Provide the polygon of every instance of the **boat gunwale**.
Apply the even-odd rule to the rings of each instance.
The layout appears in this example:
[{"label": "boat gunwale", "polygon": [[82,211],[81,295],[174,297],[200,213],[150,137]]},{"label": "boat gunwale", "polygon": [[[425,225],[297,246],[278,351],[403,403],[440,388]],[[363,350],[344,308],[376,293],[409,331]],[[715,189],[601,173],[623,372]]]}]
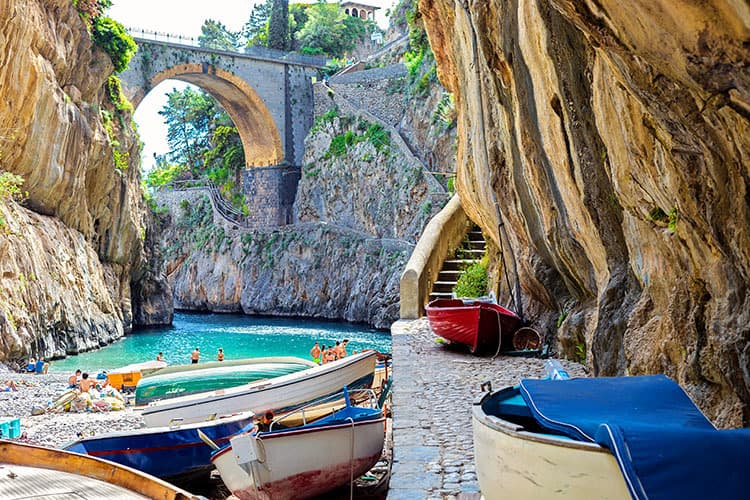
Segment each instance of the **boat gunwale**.
[{"label": "boat gunwale", "polygon": [[[318,427],[300,428],[294,428],[270,432],[262,432],[258,434],[256,439],[261,441],[278,438],[307,434],[313,432],[333,430],[344,428],[356,427],[373,424],[384,424],[386,417],[380,417],[376,419],[371,419],[351,422],[317,426]],[[215,459],[221,456],[233,448],[230,444],[214,452],[211,457],[212,464]]]},{"label": "boat gunwale", "polygon": [[[296,384],[304,380],[313,380],[321,376],[327,375],[335,370],[347,368],[357,363],[376,356],[377,351],[369,351],[365,353],[354,355],[323,365],[309,369],[321,368],[316,374],[303,376],[308,370],[303,370],[286,375],[289,379],[280,384],[274,384],[273,379],[266,379],[235,387],[193,394],[149,403],[142,411],[143,416],[156,414],[181,408],[206,404],[233,398],[253,393],[259,393],[269,390],[273,390],[285,387],[292,384]],[[345,362],[333,369],[324,370],[324,366],[328,368],[339,361]],[[222,394],[215,393],[223,390]]]},{"label": "boat gunwale", "polygon": [[[93,456],[52,448],[0,439],[0,465],[26,466],[41,469],[69,473],[116,485],[140,495],[153,498],[174,499],[202,499],[164,480],[130,467]],[[27,463],[19,459],[22,450],[25,458],[34,457],[34,463]],[[158,493],[158,497],[153,496]]]},{"label": "boat gunwale", "polygon": [[146,375],[141,375],[144,382],[150,378],[166,375],[203,370],[210,370],[216,368],[259,364],[264,363],[278,363],[301,364],[311,368],[317,365],[313,362],[300,357],[288,356],[267,356],[255,358],[245,358],[233,360],[219,361],[211,361],[203,363],[189,364],[169,365],[151,372]]},{"label": "boat gunwale", "polygon": [[179,425],[152,427],[141,427],[133,429],[108,432],[75,440],[63,445],[62,448],[78,443],[88,442],[92,442],[103,439],[130,437],[134,435],[142,436],[154,434],[162,434],[166,432],[171,432],[188,431],[208,427],[213,427],[222,424],[230,424],[238,422],[242,420],[248,420],[252,421],[255,417],[255,413],[251,411],[244,411],[223,416],[219,416],[212,420],[205,420]]},{"label": "boat gunwale", "polygon": [[502,433],[514,438],[538,443],[606,454],[611,455],[609,450],[595,443],[574,440],[564,437],[557,438],[550,435],[544,435],[524,430],[524,427],[491,414],[485,412],[482,405],[489,399],[510,388],[505,388],[490,393],[486,393],[480,400],[473,403],[472,414],[473,418],[480,423],[491,429]]}]

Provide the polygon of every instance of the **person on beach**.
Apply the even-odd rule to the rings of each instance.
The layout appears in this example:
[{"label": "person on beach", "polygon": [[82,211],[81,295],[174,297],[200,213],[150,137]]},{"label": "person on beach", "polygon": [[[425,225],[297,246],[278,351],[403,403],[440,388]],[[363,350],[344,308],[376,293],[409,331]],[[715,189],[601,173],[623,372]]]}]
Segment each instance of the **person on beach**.
[{"label": "person on beach", "polygon": [[15,383],[12,379],[5,381],[5,386],[0,390],[6,392],[10,392],[12,391],[14,392],[18,390],[18,389]]},{"label": "person on beach", "polygon": [[95,381],[89,378],[89,373],[83,373],[79,384],[81,393],[85,392],[88,393],[91,388],[95,386]]},{"label": "person on beach", "polygon": [[224,355],[223,348],[219,348],[218,350],[217,357],[217,361],[222,362],[220,361],[224,361]]},{"label": "person on beach", "polygon": [[30,358],[26,367],[26,371],[29,372],[34,372],[36,368],[36,362],[35,358]]},{"label": "person on beach", "polygon": [[81,377],[81,370],[77,369],[75,373],[69,377],[68,382],[69,386],[67,387],[70,389],[77,388],[79,383],[79,377]]},{"label": "person on beach", "polygon": [[156,361],[163,361],[163,353],[161,352],[159,352],[156,357]]},{"label": "person on beach", "polygon": [[317,364],[321,364],[321,350],[318,342],[315,342],[313,347],[310,351],[310,355],[313,360],[313,362]]},{"label": "person on beach", "polygon": [[200,356],[199,348],[197,346],[194,351],[191,354],[191,363],[195,364],[199,362]]}]

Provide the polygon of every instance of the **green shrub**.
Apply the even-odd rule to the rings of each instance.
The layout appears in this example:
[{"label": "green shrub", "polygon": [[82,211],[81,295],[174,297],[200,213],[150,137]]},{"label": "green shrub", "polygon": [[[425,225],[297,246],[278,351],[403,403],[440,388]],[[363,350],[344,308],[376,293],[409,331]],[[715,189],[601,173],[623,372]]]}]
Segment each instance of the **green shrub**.
[{"label": "green shrub", "polygon": [[92,24],[92,38],[97,46],[104,50],[109,56],[112,61],[116,72],[122,72],[127,68],[130,61],[137,49],[136,43],[121,24],[107,17],[100,16],[95,19]]},{"label": "green shrub", "polygon": [[108,78],[106,86],[109,98],[119,112],[133,112],[133,107],[132,105],[123,94],[119,77],[112,75]]},{"label": "green shrub", "polygon": [[145,180],[146,185],[150,187],[155,187],[169,184],[178,178],[180,174],[187,170],[185,166],[174,164],[160,164],[159,166],[148,173]]},{"label": "green shrub", "polygon": [[0,201],[10,200],[21,201],[29,194],[23,192],[21,188],[24,182],[24,178],[18,175],[2,171],[0,174]]},{"label": "green shrub", "polygon": [[350,130],[342,134],[335,136],[331,141],[329,148],[324,157],[327,159],[334,157],[341,157],[346,154],[348,147],[358,142],[357,136]]},{"label": "green shrub", "polygon": [[374,124],[369,127],[365,133],[365,135],[377,150],[380,151],[386,148],[390,145],[390,132],[384,129],[382,125],[378,124]]},{"label": "green shrub", "polygon": [[117,170],[122,171],[126,170],[129,166],[129,152],[122,152],[115,148],[113,148],[113,153],[114,165]]},{"label": "green shrub", "polygon": [[463,271],[458,280],[453,290],[456,296],[461,297],[480,297],[487,294],[488,287],[487,264],[484,258],[482,261],[472,264]]}]

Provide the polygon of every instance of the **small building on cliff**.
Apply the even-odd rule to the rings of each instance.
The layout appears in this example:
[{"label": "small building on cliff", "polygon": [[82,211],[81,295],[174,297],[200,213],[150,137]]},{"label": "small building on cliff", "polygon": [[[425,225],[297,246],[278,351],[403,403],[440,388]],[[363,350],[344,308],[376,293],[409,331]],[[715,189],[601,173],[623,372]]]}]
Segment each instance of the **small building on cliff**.
[{"label": "small building on cliff", "polygon": [[362,19],[375,20],[375,11],[381,8],[357,2],[346,1],[341,3],[341,9],[343,9],[346,14],[354,17],[358,17]]}]

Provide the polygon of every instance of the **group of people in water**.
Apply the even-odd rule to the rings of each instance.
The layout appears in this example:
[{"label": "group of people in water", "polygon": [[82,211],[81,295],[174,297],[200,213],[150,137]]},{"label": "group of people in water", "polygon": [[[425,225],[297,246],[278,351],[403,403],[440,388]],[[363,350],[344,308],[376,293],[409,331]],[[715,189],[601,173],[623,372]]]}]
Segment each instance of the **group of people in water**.
[{"label": "group of people in water", "polygon": [[324,364],[343,358],[347,356],[347,345],[349,341],[348,339],[344,339],[341,341],[336,341],[334,345],[327,346],[325,345],[320,346],[319,342],[316,342],[310,351],[310,356],[316,364]]},{"label": "group of people in water", "polygon": [[[341,341],[335,341],[335,345],[326,346],[316,342],[310,351],[310,355],[316,364],[325,364],[343,358],[347,356],[347,350],[348,338]],[[190,356],[191,364],[199,363],[201,355],[199,347],[195,347]],[[222,347],[218,348],[216,360],[220,362],[225,360],[225,354]],[[165,361],[162,351],[156,355],[156,361]],[[354,350],[353,354],[358,353]]]}]

